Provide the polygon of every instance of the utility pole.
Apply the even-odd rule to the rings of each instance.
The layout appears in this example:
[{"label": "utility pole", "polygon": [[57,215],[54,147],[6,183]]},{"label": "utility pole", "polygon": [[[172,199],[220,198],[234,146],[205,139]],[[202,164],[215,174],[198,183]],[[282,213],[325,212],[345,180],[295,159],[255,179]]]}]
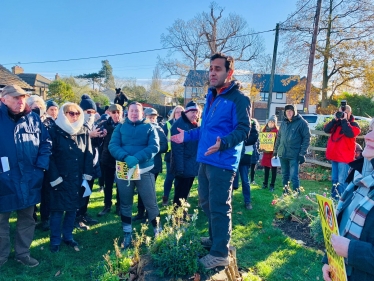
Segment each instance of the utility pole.
[{"label": "utility pole", "polygon": [[272,98],[272,94],[274,82],[275,69],[276,65],[277,52],[279,37],[279,23],[277,23],[276,26],[276,30],[274,46],[273,53],[272,66],[270,79],[269,88],[268,100],[267,107],[267,115],[269,119],[270,117],[270,110]]},{"label": "utility pole", "polygon": [[310,52],[307,78],[305,94],[304,101],[303,109],[304,113],[309,113],[309,105],[310,99],[311,85],[313,70],[315,53],[317,37],[318,35],[318,30],[320,14],[321,8],[322,0],[317,0],[317,5],[315,17],[314,28],[311,47]]}]

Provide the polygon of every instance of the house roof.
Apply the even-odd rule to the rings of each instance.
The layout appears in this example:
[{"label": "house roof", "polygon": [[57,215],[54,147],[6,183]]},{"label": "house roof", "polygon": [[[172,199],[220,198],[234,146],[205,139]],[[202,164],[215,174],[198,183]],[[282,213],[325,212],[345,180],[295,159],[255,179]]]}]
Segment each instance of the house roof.
[{"label": "house roof", "polygon": [[[284,93],[288,92],[291,89],[297,84],[298,84],[300,80],[300,76],[296,75],[275,75],[274,78],[273,92]],[[269,92],[270,78],[271,74],[253,74],[253,85],[262,92]]]},{"label": "house roof", "polygon": [[23,80],[30,85],[34,87],[44,87],[49,85],[52,81],[39,74],[27,73],[21,73],[16,75],[21,78]]},{"label": "house roof", "polygon": [[31,86],[16,75],[11,72],[7,69],[1,65],[0,66],[0,86],[4,86],[13,84],[17,85],[26,90],[31,90],[32,88],[32,86]]},{"label": "house roof", "polygon": [[186,87],[204,87],[208,81],[209,79],[209,72],[205,70],[190,70],[186,78],[184,85]]}]

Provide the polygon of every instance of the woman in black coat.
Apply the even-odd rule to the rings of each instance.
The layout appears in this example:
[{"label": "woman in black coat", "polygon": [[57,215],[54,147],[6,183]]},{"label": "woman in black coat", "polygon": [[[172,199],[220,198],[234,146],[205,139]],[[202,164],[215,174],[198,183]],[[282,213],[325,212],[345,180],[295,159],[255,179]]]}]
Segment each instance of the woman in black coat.
[{"label": "woman in black coat", "polygon": [[[199,165],[196,161],[198,141],[192,141],[179,144],[172,142],[171,157],[171,171],[175,176],[175,190],[173,204],[181,205],[180,199],[184,199],[187,200],[188,195],[192,186],[194,179],[198,174]],[[191,101],[187,105],[185,110],[177,121],[175,121],[171,129],[171,135],[179,134],[178,128],[183,130],[188,131],[197,127],[198,111],[198,107],[195,102]]]},{"label": "woman in black coat", "polygon": [[[51,212],[50,219],[50,250],[53,252],[58,252],[61,241],[61,233],[64,243],[72,247],[77,247],[78,243],[73,238],[72,232],[76,215],[76,210],[80,207],[85,189],[82,185],[92,178],[93,170],[93,156],[90,138],[87,128],[83,126],[84,120],[83,111],[77,104],[71,103],[66,103],[61,108],[55,125],[49,131],[52,141],[52,154],[50,158],[50,166],[48,172],[51,186],[50,197],[50,208]],[[63,218],[63,224],[61,230],[61,224]]]}]

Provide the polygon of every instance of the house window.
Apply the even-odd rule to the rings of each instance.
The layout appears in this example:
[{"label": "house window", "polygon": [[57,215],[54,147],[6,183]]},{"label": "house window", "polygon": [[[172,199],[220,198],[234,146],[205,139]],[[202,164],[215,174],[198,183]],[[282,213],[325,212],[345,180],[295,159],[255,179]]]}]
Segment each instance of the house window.
[{"label": "house window", "polygon": [[276,99],[283,99],[283,93],[276,93]]},{"label": "house window", "polygon": [[195,97],[196,97],[198,93],[198,88],[194,87],[192,87],[192,95],[190,96]]},{"label": "house window", "polygon": [[261,92],[260,95],[261,101],[268,101],[268,99],[269,93]]}]

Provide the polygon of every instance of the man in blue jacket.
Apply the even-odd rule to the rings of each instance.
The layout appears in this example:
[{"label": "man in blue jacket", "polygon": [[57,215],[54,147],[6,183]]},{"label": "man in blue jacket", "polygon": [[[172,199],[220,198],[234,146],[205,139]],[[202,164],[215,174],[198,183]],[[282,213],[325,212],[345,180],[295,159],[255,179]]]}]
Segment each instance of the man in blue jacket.
[{"label": "man in blue jacket", "polygon": [[11,250],[9,218],[12,211],[17,211],[17,221],[15,241],[14,245],[16,261],[33,268],[39,264],[37,260],[31,257],[29,249],[34,236],[35,222],[33,216],[34,206],[41,201],[41,191],[44,172],[49,166],[49,158],[51,151],[51,143],[47,129],[42,123],[38,114],[32,112],[26,104],[26,99],[27,93],[17,85],[10,85],[3,88],[0,106],[0,125],[2,133],[0,140],[0,155],[1,159],[0,174],[0,267],[7,261]]},{"label": "man in blue jacket", "polygon": [[248,137],[250,130],[250,99],[239,90],[240,85],[235,81],[231,81],[234,70],[234,59],[221,53],[216,53],[210,59],[209,79],[210,84],[202,117],[201,127],[187,131],[177,129],[180,133],[171,137],[171,140],[178,143],[199,140],[197,156],[197,160],[200,164],[198,178],[199,184],[198,188],[200,204],[208,218],[209,226],[209,237],[202,238],[202,244],[210,248],[210,253],[199,260],[207,269],[228,265],[229,242],[231,237],[231,215],[232,209],[231,205],[232,183],[238,167],[244,140]]}]

